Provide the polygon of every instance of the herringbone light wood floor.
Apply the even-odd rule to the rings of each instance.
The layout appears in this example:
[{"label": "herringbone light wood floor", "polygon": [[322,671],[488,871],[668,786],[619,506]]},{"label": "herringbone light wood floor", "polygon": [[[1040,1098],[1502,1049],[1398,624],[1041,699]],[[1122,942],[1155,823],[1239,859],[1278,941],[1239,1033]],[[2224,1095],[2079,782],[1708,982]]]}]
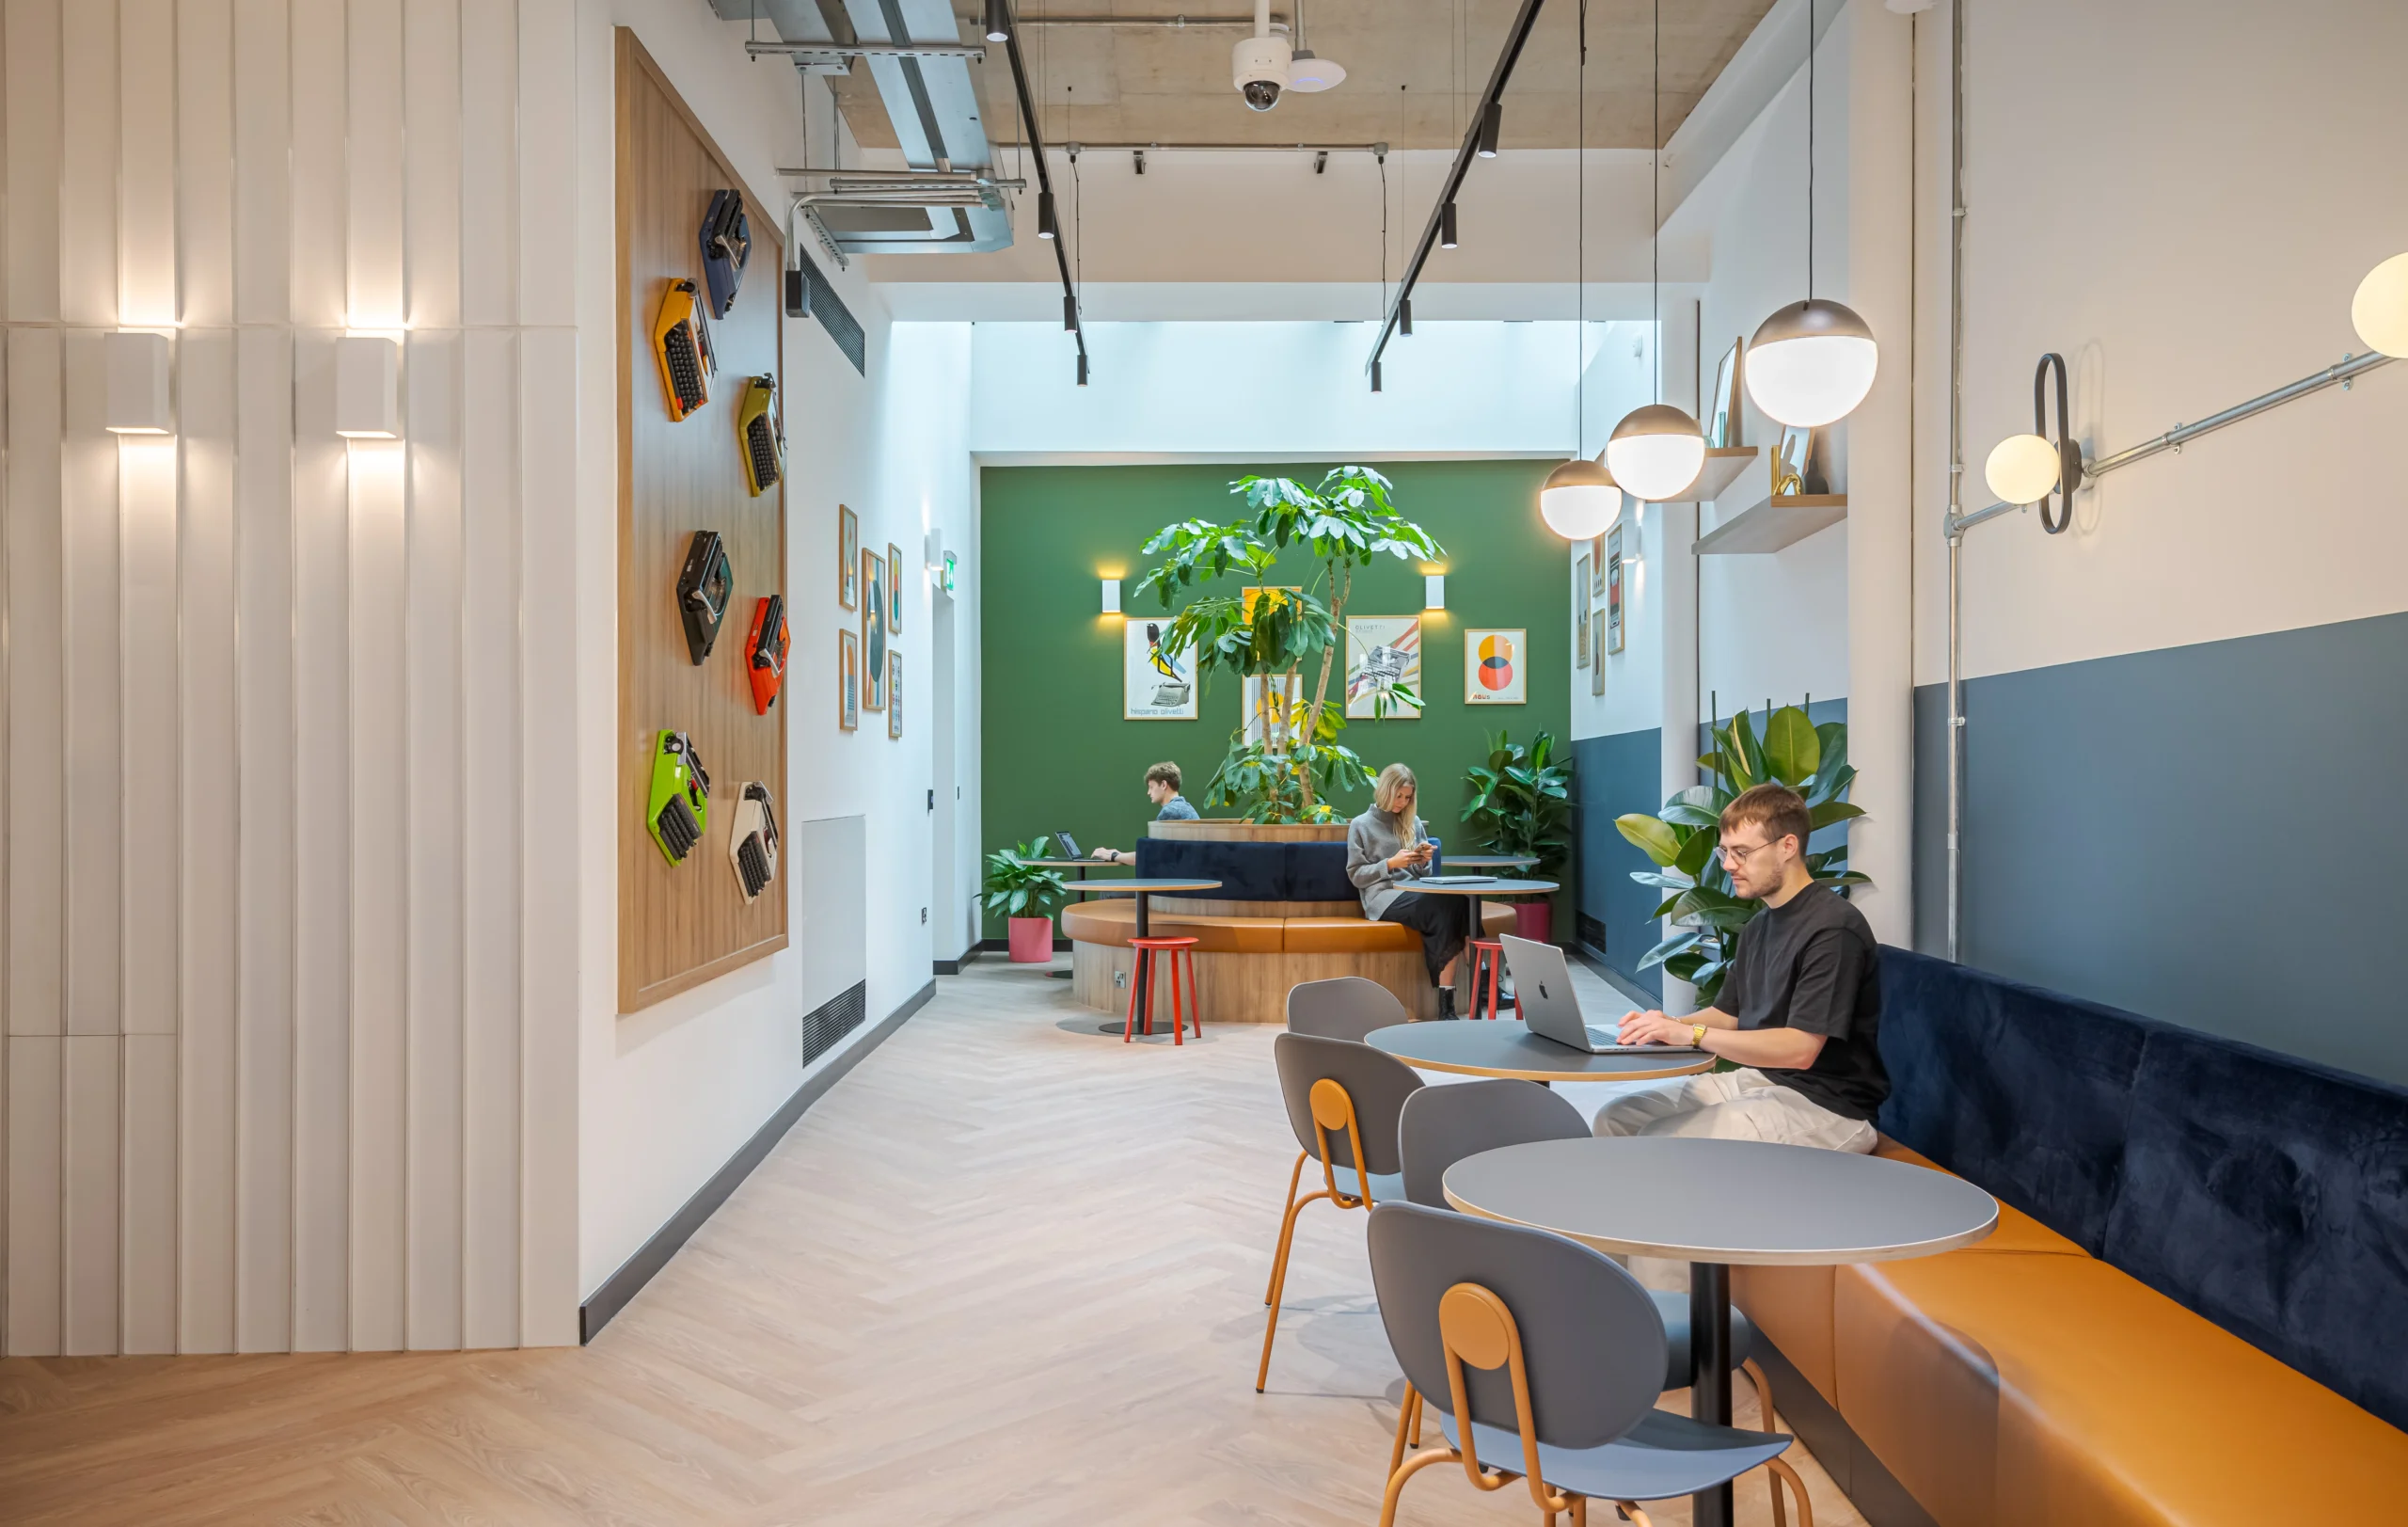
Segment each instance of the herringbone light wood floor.
[{"label": "herringbone light wood floor", "polygon": [[[1306,1210],[1267,1395],[1252,1392],[1264,1279],[1293,1144],[1273,1086],[1270,1027],[1211,1028],[1201,1043],[1121,1045],[1039,971],[984,961],[960,977],[820,1102],[671,1266],[587,1349],[462,1355],[11,1360],[0,1363],[0,1520],[10,1523],[621,1524],[845,1527],[906,1521],[1036,1527],[1107,1522],[1338,1527],[1374,1522],[1401,1382],[1373,1310],[1360,1215]],[[1536,1519],[1520,1487],[1481,1496],[1458,1473],[1428,1471],[1408,1489],[1401,1520],[1418,1527]],[[1819,1524],[1861,1522],[1799,1447]],[[1741,1485],[1740,1520],[1769,1522],[1761,1474]]]}]

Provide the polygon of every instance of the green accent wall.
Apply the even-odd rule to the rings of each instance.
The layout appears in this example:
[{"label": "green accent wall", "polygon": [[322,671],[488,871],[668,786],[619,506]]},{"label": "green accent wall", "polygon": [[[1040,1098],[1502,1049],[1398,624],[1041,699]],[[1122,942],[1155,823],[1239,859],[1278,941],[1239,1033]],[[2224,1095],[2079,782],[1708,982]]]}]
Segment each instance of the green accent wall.
[{"label": "green accent wall", "polygon": [[[1186,795],[1204,816],[1232,815],[1205,805],[1206,787],[1240,723],[1240,680],[1216,676],[1206,683],[1196,722],[1123,720],[1121,619],[1100,614],[1100,579],[1116,573],[1124,579],[1124,610],[1138,619],[1159,608],[1135,596],[1146,540],[1164,524],[1189,518],[1230,519],[1244,508],[1228,485],[1254,471],[1286,475],[1311,485],[1334,464],[990,467],[982,469],[983,852],[1064,830],[1084,847],[1131,848],[1153,812],[1142,786],[1147,766],[1169,758],[1184,771]],[[1451,847],[1471,841],[1456,819],[1468,796],[1463,771],[1485,757],[1487,735],[1501,727],[1525,743],[1539,729],[1554,733],[1566,763],[1571,657],[1569,576],[1564,547],[1539,520],[1536,497],[1552,462],[1496,460],[1375,463],[1394,484],[1393,504],[1446,547],[1447,611],[1423,616],[1423,713],[1418,719],[1352,720],[1341,738],[1373,769],[1399,758],[1416,771],[1432,831]],[[1467,627],[1526,628],[1527,705],[1471,707],[1463,702],[1463,636]],[[1421,565],[1386,558],[1356,575],[1348,612],[1367,616],[1421,613]],[[1278,565],[1274,583],[1308,584],[1316,569],[1301,553]],[[1333,803],[1349,816],[1369,806],[1368,787]],[[1570,938],[1569,899],[1558,899],[1557,933]],[[1342,669],[1330,680],[1333,698],[1342,693]]]}]

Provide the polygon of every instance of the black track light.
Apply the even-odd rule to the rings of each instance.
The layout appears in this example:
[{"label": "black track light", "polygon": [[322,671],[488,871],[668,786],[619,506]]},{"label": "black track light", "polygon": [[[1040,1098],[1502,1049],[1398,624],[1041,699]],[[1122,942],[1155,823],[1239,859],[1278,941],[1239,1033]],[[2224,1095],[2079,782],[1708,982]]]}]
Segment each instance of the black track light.
[{"label": "black track light", "polygon": [[1370,389],[1374,393],[1382,390],[1382,362],[1374,358],[1370,367]]},{"label": "black track light", "polygon": [[1074,293],[1065,292],[1063,301],[1064,329],[1074,331],[1078,328],[1078,305]]},{"label": "black track light", "polygon": [[1411,304],[1409,296],[1400,299],[1400,318],[1399,331],[1402,337],[1410,337],[1413,332],[1413,326]]},{"label": "black track light", "polygon": [[1451,250],[1458,247],[1456,204],[1450,199],[1442,204],[1439,243],[1439,247]]},{"label": "black track light", "polygon": [[1038,199],[1038,236],[1042,239],[1054,239],[1057,233],[1054,193],[1041,190]]},{"label": "black track light", "polygon": [[1077,357],[1077,386],[1084,387],[1088,386],[1089,367],[1088,358],[1083,353]]},{"label": "black track light", "polygon": [[1501,102],[1491,102],[1483,111],[1477,139],[1476,153],[1481,158],[1497,158],[1501,129]]},{"label": "black track light", "polygon": [[984,18],[986,39],[991,42],[1006,42],[1011,38],[1011,18],[1007,0],[986,0]]}]

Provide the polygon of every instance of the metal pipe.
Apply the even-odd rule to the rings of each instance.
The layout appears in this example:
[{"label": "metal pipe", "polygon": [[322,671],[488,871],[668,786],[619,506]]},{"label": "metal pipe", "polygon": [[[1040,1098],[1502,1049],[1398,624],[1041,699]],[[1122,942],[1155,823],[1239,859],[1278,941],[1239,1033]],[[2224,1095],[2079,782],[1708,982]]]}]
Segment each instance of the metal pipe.
[{"label": "metal pipe", "polygon": [[[1133,28],[1159,27],[1177,29],[1195,27],[1255,26],[1255,19],[1251,14],[1220,16],[1124,17],[1119,16],[1040,17],[1023,17],[1018,24],[1023,26],[1039,26]],[[1270,24],[1273,31],[1288,31],[1291,24],[1286,17],[1274,17]],[[975,24],[977,17],[963,19]]]},{"label": "metal pipe", "polygon": [[1443,215],[1452,204],[1476,153],[1489,107],[1497,103],[1533,27],[1545,0],[1524,0],[1510,26],[1488,82],[1469,114],[1465,135],[1434,205],[1420,240],[1397,289],[1366,365],[1367,373],[1374,370],[1398,324],[1399,305],[1408,298],[1426,261],[1437,243]]},{"label": "metal pipe", "polygon": [[927,171],[903,168],[887,170],[862,167],[845,168],[780,167],[774,172],[784,177],[842,177],[847,183],[879,184],[975,185],[1012,189],[1024,188],[1025,180],[999,178],[977,171]]},{"label": "metal pipe", "polygon": [[[1063,146],[1064,151],[1133,152],[1367,152],[1377,156],[1386,153],[1391,146],[1385,142],[1341,143],[1138,142],[1100,142],[1082,140]],[[1009,141],[996,142],[997,149],[1023,149],[1029,145]]]},{"label": "metal pipe", "polygon": [[2168,450],[2178,450],[2187,441],[2336,384],[2346,385],[2355,377],[2389,362],[2395,358],[2373,352],[2353,357],[2345,354],[2341,361],[2320,372],[2194,422],[2178,425],[2153,439],[2101,459],[2083,462],[2084,476],[2093,477],[2134,463]]},{"label": "metal pipe", "polygon": [[1951,333],[1949,422],[1948,506],[1945,522],[1947,552],[1947,693],[1946,956],[1952,962],[1960,960],[1963,788],[1964,775],[1960,570],[1964,522],[1959,516],[1964,468],[1962,444],[1964,172],[1964,0],[1951,0],[1951,244],[1950,265]]},{"label": "metal pipe", "polygon": [[828,41],[776,41],[753,40],[744,44],[749,56],[800,56],[838,59],[855,57],[911,57],[984,59],[988,48],[984,42],[969,43],[869,41],[849,43]]},{"label": "metal pipe", "polygon": [[[1050,194],[1053,188],[1043,142],[1034,106],[1019,37],[1020,22],[1009,0],[999,0],[1010,24],[1010,35],[1005,45],[1025,135],[1023,141],[1032,153],[1041,192]],[[1088,358],[1082,322],[1077,321],[1076,290],[1062,239],[1054,238],[1052,242],[1063,292],[1071,302],[1072,331],[1077,349],[1079,384],[1085,386],[1088,376]]]}]

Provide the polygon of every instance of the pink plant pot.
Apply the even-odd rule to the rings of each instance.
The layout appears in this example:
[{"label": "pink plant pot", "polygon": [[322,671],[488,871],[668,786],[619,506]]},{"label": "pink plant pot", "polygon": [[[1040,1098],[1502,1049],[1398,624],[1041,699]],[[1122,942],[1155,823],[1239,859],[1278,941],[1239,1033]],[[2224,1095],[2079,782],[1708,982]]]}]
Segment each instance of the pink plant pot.
[{"label": "pink plant pot", "polygon": [[1007,930],[1010,962],[1052,962],[1054,951],[1054,926],[1051,917],[1010,917]]},{"label": "pink plant pot", "polygon": [[1517,925],[1516,931],[1521,938],[1541,942],[1552,942],[1552,903],[1545,899],[1516,901],[1513,906]]}]

